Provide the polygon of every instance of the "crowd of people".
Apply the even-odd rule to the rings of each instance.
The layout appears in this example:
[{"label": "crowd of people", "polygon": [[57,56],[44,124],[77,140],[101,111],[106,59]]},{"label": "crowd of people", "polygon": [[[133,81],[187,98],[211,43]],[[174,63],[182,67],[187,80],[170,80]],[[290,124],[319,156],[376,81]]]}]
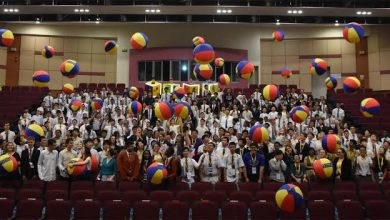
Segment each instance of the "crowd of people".
[{"label": "crowd of people", "polygon": [[[381,183],[387,179],[390,157],[390,138],[386,131],[380,134],[366,130],[361,132],[348,122],[341,103],[329,104],[325,97],[315,99],[301,90],[289,89],[273,102],[264,100],[260,89],[256,89],[251,96],[247,97],[241,93],[235,94],[229,89],[214,93],[204,91],[199,95],[194,93],[186,95],[180,100],[168,91],[160,96],[152,97],[152,92],[144,91],[137,100],[143,105],[142,113],[137,115],[131,113],[126,109],[132,100],[125,94],[102,89],[101,91],[85,91],[75,92],[70,95],[61,92],[53,96],[50,91],[44,98],[40,107],[33,111],[26,110],[21,116],[15,128],[11,129],[10,123],[4,124],[4,131],[0,133],[1,145],[0,153],[14,156],[19,164],[19,169],[10,174],[1,173],[1,179],[39,179],[45,181],[52,181],[58,179],[75,179],[68,174],[67,167],[86,166],[87,171],[83,176],[76,179],[87,179],[99,181],[146,181],[146,171],[149,165],[154,162],[164,163],[168,171],[167,183],[181,181],[190,184],[197,181],[214,183],[219,182],[254,182],[261,183],[265,181],[286,182],[308,182],[317,180],[313,167],[314,160],[326,157],[334,163],[334,176],[328,181],[346,181],[355,179]],[[163,121],[155,117],[153,104],[161,100],[171,102],[186,101],[193,108],[191,113],[185,120],[175,116]],[[336,154],[327,153],[323,148],[321,140],[325,134],[338,134],[341,139],[341,147]],[[289,110],[296,105],[307,105],[311,110],[306,122],[298,124],[289,119]],[[255,143],[251,141],[248,132],[252,125],[264,125],[269,132],[269,140],[265,143]],[[38,139],[34,137],[24,137],[24,131],[30,124],[40,124],[44,130],[45,136]],[[104,105],[100,110],[92,111],[91,100],[98,97],[104,100]],[[69,109],[69,104],[72,99],[79,99],[82,103],[80,110],[74,112]],[[100,164],[99,169],[93,170],[96,161]],[[77,157],[83,159],[78,162],[71,160]]]}]

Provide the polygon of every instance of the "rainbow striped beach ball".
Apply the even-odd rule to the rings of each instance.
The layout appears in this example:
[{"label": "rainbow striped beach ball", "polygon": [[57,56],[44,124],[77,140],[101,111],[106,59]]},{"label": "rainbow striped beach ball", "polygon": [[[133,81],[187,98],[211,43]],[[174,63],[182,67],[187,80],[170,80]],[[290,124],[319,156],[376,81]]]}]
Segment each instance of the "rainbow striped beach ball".
[{"label": "rainbow striped beach ball", "polygon": [[218,79],[219,84],[223,86],[228,86],[230,84],[231,80],[230,81],[230,76],[226,74],[221,74]]},{"label": "rainbow striped beach ball", "polygon": [[210,44],[205,43],[199,45],[194,48],[193,53],[194,60],[199,64],[208,64],[212,62],[214,60],[215,56],[215,52],[213,48]]},{"label": "rainbow striped beach ball", "polygon": [[63,85],[63,89],[62,89],[64,93],[69,95],[73,93],[74,91],[74,86],[71,84],[67,83]]},{"label": "rainbow striped beach ball", "polygon": [[213,69],[211,65],[209,64],[196,64],[193,70],[194,77],[195,76],[199,81],[203,81],[208,80],[213,76]]},{"label": "rainbow striped beach ball", "polygon": [[295,106],[290,112],[290,118],[296,123],[300,123],[305,122],[308,116],[309,115],[308,110],[301,106]]},{"label": "rainbow striped beach ball", "polygon": [[292,213],[299,209],[303,202],[304,202],[303,198],[304,200],[303,194],[301,190],[298,186],[291,184],[286,184],[282,186],[281,186],[275,195],[275,200],[277,205],[281,210],[285,212]]},{"label": "rainbow striped beach ball", "polygon": [[201,44],[204,44],[205,43],[205,39],[203,37],[199,36],[195,36],[192,40],[193,46],[195,47]]},{"label": "rainbow striped beach ball", "polygon": [[263,143],[268,141],[269,139],[269,134],[267,129],[263,126],[259,125],[254,125],[256,126],[252,126],[249,131],[249,136],[250,140],[251,140],[256,143]]},{"label": "rainbow striped beach ball", "polygon": [[279,97],[279,90],[277,86],[275,85],[268,85],[263,88],[263,96],[266,100],[270,101],[274,101],[275,100]]},{"label": "rainbow striped beach ball", "polygon": [[136,101],[133,101],[128,105],[127,110],[128,112],[134,114],[132,115],[136,116],[142,112],[142,104],[140,102]]},{"label": "rainbow striped beach ball", "polygon": [[150,184],[158,185],[162,183],[165,177],[166,178],[168,174],[168,173],[164,165],[160,163],[156,162],[154,162],[148,167],[146,171],[146,175],[148,182],[152,183]]},{"label": "rainbow striped beach ball", "polygon": [[5,47],[11,46],[14,40],[14,37],[13,32],[9,31],[11,30],[5,29],[0,29],[0,46]]},{"label": "rainbow striped beach ball", "polygon": [[39,141],[41,137],[44,137],[44,131],[42,127],[40,125],[36,124],[30,124],[25,131],[24,136],[26,138],[30,137],[34,137],[36,141]]},{"label": "rainbow striped beach ball", "polygon": [[48,59],[54,56],[55,52],[55,50],[52,46],[46,45],[45,45],[43,49],[41,51],[41,55],[46,58]]},{"label": "rainbow striped beach ball", "polygon": [[325,158],[320,158],[322,159],[315,160],[313,164],[313,168],[316,175],[318,177],[322,179],[325,179],[331,177],[333,174],[333,165],[331,161]]},{"label": "rainbow striped beach ball", "polygon": [[139,91],[137,87],[131,86],[128,91],[128,94],[131,99],[133,99],[133,100],[138,98],[139,96]]},{"label": "rainbow striped beach ball", "polygon": [[310,66],[310,73],[314,75],[318,75],[320,76],[324,74],[327,70],[328,65],[327,64],[325,60],[319,58],[315,58],[315,59],[311,61]]},{"label": "rainbow striped beach ball", "polygon": [[283,31],[281,30],[276,30],[278,31],[274,31],[272,34],[272,39],[273,37],[274,41],[278,42],[283,41],[285,36]]},{"label": "rainbow striped beach ball", "polygon": [[73,111],[74,112],[80,111],[78,110],[81,108],[82,102],[76,99],[74,99],[72,100],[71,101],[69,105],[69,109]]},{"label": "rainbow striped beach ball", "polygon": [[162,101],[161,102],[155,103],[154,106],[154,110],[156,117],[162,120],[167,120],[173,116],[174,110],[173,106],[168,102]]},{"label": "rainbow striped beach ball", "polygon": [[327,134],[329,135],[325,135],[322,139],[322,145],[323,149],[324,149],[328,152],[333,153],[337,153],[338,149],[340,149],[341,145],[341,140],[339,136],[334,134]]},{"label": "rainbow striped beach ball", "polygon": [[236,67],[236,74],[238,74],[240,78],[245,79],[250,79],[254,71],[254,64],[246,60],[243,60],[238,63]]},{"label": "rainbow striped beach ball", "polygon": [[91,103],[91,106],[92,110],[96,111],[101,109],[102,108],[104,104],[104,100],[103,100],[100,98],[94,98]]},{"label": "rainbow striped beach ball", "polygon": [[118,46],[116,42],[112,40],[109,40],[105,42],[104,47],[106,53],[111,54],[116,54],[118,49]]},{"label": "rainbow striped beach ball", "polygon": [[187,102],[178,102],[174,107],[174,112],[175,116],[179,117],[183,119],[186,119],[191,113],[192,112],[191,107]]},{"label": "rainbow striped beach ball", "polygon": [[46,71],[40,70],[34,73],[32,77],[33,84],[38,87],[48,87],[48,84],[50,80],[50,75]]},{"label": "rainbow striped beach ball", "polygon": [[287,79],[291,77],[293,73],[290,69],[286,68],[283,68],[281,71],[281,76]]},{"label": "rainbow striped beach ball", "polygon": [[[86,165],[69,166],[68,164],[66,171],[67,169],[67,173],[71,176],[81,176],[86,174],[87,173],[87,169]],[[84,161],[80,158],[73,158],[72,160],[71,158],[70,164],[73,163],[82,162]]]},{"label": "rainbow striped beach ball", "polygon": [[224,66],[224,59],[220,57],[219,57],[215,59],[214,62],[215,66],[218,68],[220,68]]},{"label": "rainbow striped beach ball", "polygon": [[76,61],[68,59],[62,63],[60,67],[60,72],[61,70],[62,75],[68,78],[74,78],[79,72],[79,66]]},{"label": "rainbow striped beach ball", "polygon": [[133,34],[131,38],[130,43],[133,48],[137,50],[139,50],[143,49],[147,47],[149,43],[149,39],[147,35],[146,34],[141,32],[136,32],[138,33]]},{"label": "rainbow striped beach ball", "polygon": [[348,77],[344,79],[343,84],[343,89],[345,93],[353,93],[360,89],[361,84],[359,79],[355,77]]},{"label": "rainbow striped beach ball", "polygon": [[334,77],[330,76],[326,78],[325,81],[326,87],[329,89],[333,89],[337,87],[337,79]]},{"label": "rainbow striped beach ball", "polygon": [[367,118],[371,118],[380,113],[380,104],[376,99],[372,98],[367,98],[363,100],[362,100],[360,104],[360,111],[362,112],[363,116]]},{"label": "rainbow striped beach ball", "polygon": [[187,95],[186,89],[183,87],[179,86],[175,88],[173,92],[174,96],[178,99],[182,99],[185,95],[186,93]]},{"label": "rainbow striped beach ball", "polygon": [[344,39],[351,43],[357,43],[361,41],[361,40],[364,36],[364,31],[365,33],[363,26],[358,23],[354,22],[353,22],[346,24],[343,30],[343,35]]},{"label": "rainbow striped beach ball", "polygon": [[0,156],[0,175],[5,175],[3,174],[11,173],[16,171],[18,167],[18,161],[13,156],[6,153]]}]

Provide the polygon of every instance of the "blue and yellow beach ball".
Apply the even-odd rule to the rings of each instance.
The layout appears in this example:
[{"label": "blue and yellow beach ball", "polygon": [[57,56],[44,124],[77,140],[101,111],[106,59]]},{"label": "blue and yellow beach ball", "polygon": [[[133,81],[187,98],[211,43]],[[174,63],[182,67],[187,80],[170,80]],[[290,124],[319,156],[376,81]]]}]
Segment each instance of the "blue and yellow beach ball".
[{"label": "blue and yellow beach ball", "polygon": [[281,71],[281,75],[282,77],[287,79],[291,77],[293,73],[292,70],[291,70],[288,68],[283,68]]},{"label": "blue and yellow beach ball", "polygon": [[211,65],[209,64],[196,64],[193,70],[194,77],[195,76],[199,81],[203,81],[208,80],[213,76],[213,69]]},{"label": "blue and yellow beach ball", "polygon": [[50,76],[48,72],[41,70],[39,70],[34,73],[32,77],[33,85],[39,87],[48,87],[48,84],[50,80]]},{"label": "blue and yellow beach ball", "polygon": [[327,89],[333,89],[337,87],[337,79],[335,77],[331,76],[330,76],[326,78],[325,81],[325,82]]},{"label": "blue and yellow beach ball", "polygon": [[220,68],[224,66],[224,59],[220,57],[219,57],[215,59],[214,62],[216,68]]},{"label": "blue and yellow beach ball", "polygon": [[194,60],[199,64],[208,64],[212,62],[214,60],[215,56],[215,52],[213,48],[210,44],[205,43],[199,45],[194,48],[193,53]]},{"label": "blue and yellow beach ball", "polygon": [[14,36],[12,32],[10,30],[6,29],[0,29],[0,46],[4,47],[8,47],[11,46],[14,40]]},{"label": "blue and yellow beach ball", "polygon": [[34,137],[35,141],[39,141],[41,137],[44,137],[44,131],[42,127],[40,125],[36,124],[30,124],[25,131],[24,136],[26,138],[30,137]]},{"label": "blue and yellow beach ball", "polygon": [[74,99],[72,100],[71,101],[69,105],[69,109],[73,111],[74,112],[80,111],[78,110],[81,108],[82,102],[76,99]]},{"label": "blue and yellow beach ball", "polygon": [[131,99],[133,99],[133,100],[138,98],[139,96],[139,91],[137,87],[131,86],[129,89],[128,94]]},{"label": "blue and yellow beach ball", "polygon": [[324,74],[327,70],[328,65],[327,64],[325,60],[319,58],[315,58],[317,59],[312,60],[310,64],[310,73],[314,75],[318,75],[320,76]]},{"label": "blue and yellow beach ball", "polygon": [[147,35],[146,34],[141,32],[136,32],[138,33],[133,34],[130,41],[131,45],[134,49],[139,50],[143,49],[147,47],[149,43],[149,39]]},{"label": "blue and yellow beach ball", "polygon": [[228,86],[230,84],[231,80],[230,81],[230,76],[226,74],[221,74],[218,79],[219,84],[223,86]]},{"label": "blue and yellow beach ball", "polygon": [[263,143],[268,141],[269,139],[269,134],[267,129],[263,126],[259,125],[254,125],[256,126],[252,126],[249,131],[249,136],[250,140],[251,140],[256,143]]},{"label": "blue and yellow beach ball", "polygon": [[140,102],[136,101],[132,101],[128,106],[127,109],[129,113],[131,113],[136,116],[142,112],[142,104]]},{"label": "blue and yellow beach ball", "polygon": [[0,175],[2,175],[14,172],[16,171],[18,167],[18,163],[16,159],[12,155],[6,154],[4,154],[0,156]]},{"label": "blue and yellow beach ball", "polygon": [[41,51],[41,55],[46,58],[48,59],[54,56],[55,52],[55,50],[52,46],[46,45],[45,45],[43,49]]},{"label": "blue and yellow beach ball", "polygon": [[199,36],[195,36],[192,40],[193,46],[195,47],[201,44],[204,44],[205,43],[205,39],[203,37]]},{"label": "blue and yellow beach ball", "polygon": [[279,96],[279,90],[277,86],[270,84],[272,85],[268,85],[263,88],[263,96],[266,100],[271,101],[272,101],[276,100]]},{"label": "blue and yellow beach ball", "polygon": [[94,98],[91,103],[91,106],[92,110],[96,111],[101,109],[102,108],[104,104],[104,100],[100,98]]},{"label": "blue and yellow beach ball", "polygon": [[154,108],[155,116],[160,119],[163,120],[167,120],[173,116],[174,110],[173,106],[168,102],[162,101],[154,104]]},{"label": "blue and yellow beach ball", "polygon": [[322,159],[315,160],[313,164],[313,169],[317,177],[324,179],[331,177],[333,174],[333,165],[331,161],[325,158],[320,158]]},{"label": "blue and yellow beach ball", "polygon": [[273,41],[279,42],[284,40],[284,32],[280,30],[276,30],[278,31],[274,31],[272,34],[272,38],[275,40]]},{"label": "blue and yellow beach ball", "polygon": [[83,162],[84,161],[80,158],[72,158],[66,169],[68,174],[71,176],[81,176],[86,174],[87,173],[87,169],[86,165],[69,166],[71,165],[69,164],[74,164],[79,162]]},{"label": "blue and yellow beach ball", "polygon": [[63,89],[62,89],[64,93],[69,95],[73,93],[74,91],[74,86],[72,84],[68,83],[67,83],[63,85]]},{"label": "blue and yellow beach ball", "polygon": [[371,118],[380,113],[380,104],[376,99],[372,98],[367,98],[363,100],[362,100],[360,104],[360,111],[362,112],[363,116],[367,118]]},{"label": "blue and yellow beach ball", "polygon": [[303,194],[301,190],[298,186],[291,184],[286,184],[282,186],[281,186],[275,195],[275,200],[278,207],[283,211],[288,213],[292,213],[299,209],[303,203],[304,199]]},{"label": "blue and yellow beach ball", "polygon": [[247,79],[251,78],[252,75],[254,71],[254,64],[246,60],[243,60],[238,63],[236,67],[236,75],[237,73],[239,77],[243,79]]},{"label": "blue and yellow beach ball", "polygon": [[179,86],[175,88],[173,92],[173,95],[178,99],[182,99],[187,93],[186,89],[183,87]]},{"label": "blue and yellow beach ball", "polygon": [[61,70],[62,75],[68,78],[74,78],[79,72],[80,71],[79,66],[76,61],[68,59],[62,63],[60,67],[60,72]]},{"label": "blue and yellow beach ball", "polygon": [[334,154],[335,153],[340,149],[341,145],[341,140],[339,136],[334,134],[327,134],[329,135],[325,135],[322,139],[322,146],[325,151],[326,149],[326,151]]},{"label": "blue and yellow beach ball", "polygon": [[109,40],[105,42],[104,47],[106,53],[111,54],[116,54],[118,49],[118,46],[116,42],[112,40]]},{"label": "blue and yellow beach ball", "polygon": [[183,119],[186,119],[191,113],[192,112],[191,107],[187,102],[178,102],[174,107],[174,112],[175,116],[179,117]]},{"label": "blue and yellow beach ball", "polygon": [[351,43],[357,43],[361,41],[361,40],[364,36],[364,30],[363,26],[358,23],[354,22],[353,22],[346,24],[343,30],[343,35],[344,39]]},{"label": "blue and yellow beach ball", "polygon": [[353,93],[360,89],[361,84],[359,79],[355,77],[348,77],[344,79],[343,84],[343,89],[345,93]]},{"label": "blue and yellow beach ball", "polygon": [[168,173],[164,165],[160,163],[156,162],[154,162],[147,168],[146,173],[147,181],[152,184],[157,185],[161,184],[166,177],[167,177]]},{"label": "blue and yellow beach ball", "polygon": [[295,106],[290,112],[290,118],[296,123],[300,123],[305,122],[309,114],[308,113],[306,109],[301,106]]}]

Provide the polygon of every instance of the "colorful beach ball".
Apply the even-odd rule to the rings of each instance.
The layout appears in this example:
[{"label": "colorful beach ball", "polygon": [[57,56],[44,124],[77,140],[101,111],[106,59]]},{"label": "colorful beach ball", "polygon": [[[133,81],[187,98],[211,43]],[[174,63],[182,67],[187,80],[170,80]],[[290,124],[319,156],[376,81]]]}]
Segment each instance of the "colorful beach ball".
[{"label": "colorful beach ball", "polygon": [[146,34],[141,32],[136,32],[138,33],[133,34],[130,41],[131,45],[134,49],[140,50],[145,48],[147,47],[149,43],[149,39],[147,35]]},{"label": "colorful beach ball", "polygon": [[215,66],[218,68],[220,68],[224,66],[224,59],[219,57],[215,59],[214,62]]},{"label": "colorful beach ball", "polygon": [[161,184],[166,177],[167,177],[168,173],[164,165],[160,163],[156,162],[154,162],[148,167],[146,171],[146,175],[148,182],[152,184],[157,185]]},{"label": "colorful beach ball", "polygon": [[81,108],[82,102],[78,100],[74,99],[70,102],[69,107],[69,109],[73,111],[74,112],[80,111],[78,110]]},{"label": "colorful beach ball", "polygon": [[142,112],[142,104],[140,102],[136,101],[132,101],[127,107],[128,112],[131,113],[136,116]]},{"label": "colorful beach ball", "polygon": [[173,106],[168,102],[162,101],[154,104],[154,108],[155,116],[160,119],[163,120],[167,120],[172,117],[174,111]]},{"label": "colorful beach ball", "polygon": [[290,118],[296,123],[301,123],[307,120],[308,114],[307,110],[306,110],[301,106],[295,106],[290,112]]},{"label": "colorful beach ball", "polygon": [[272,39],[273,37],[274,41],[279,42],[284,40],[284,32],[280,30],[276,31],[275,30],[272,34]]},{"label": "colorful beach ball", "polygon": [[263,143],[268,141],[269,139],[269,135],[268,130],[264,127],[260,125],[254,125],[256,126],[252,126],[249,131],[249,136],[250,140],[251,140],[256,143]]},{"label": "colorful beach ball", "polygon": [[93,155],[91,157],[91,163],[90,172],[92,173],[98,170],[99,166],[99,161],[97,157]]},{"label": "colorful beach ball", "polygon": [[91,106],[92,110],[96,111],[101,109],[102,108],[104,104],[104,100],[103,100],[100,98],[94,98],[91,103]]},{"label": "colorful beach ball", "polygon": [[193,53],[194,60],[199,64],[207,64],[211,63],[214,59],[215,57],[215,53],[213,47],[209,44],[205,43],[199,45],[194,48]]},{"label": "colorful beach ball", "polygon": [[67,167],[67,173],[71,176],[81,176],[86,174],[87,173],[87,169],[86,165],[69,166],[71,165],[69,164],[73,164],[78,162],[82,162],[84,161],[80,158],[72,158],[70,162]]},{"label": "colorful beach ball", "polygon": [[18,167],[18,163],[16,159],[12,155],[6,154],[4,154],[0,156],[0,175],[5,175],[3,174],[11,173],[16,171]]},{"label": "colorful beach ball", "polygon": [[174,112],[175,116],[179,117],[183,119],[186,119],[191,113],[191,107],[188,103],[184,102],[178,102],[174,107]]},{"label": "colorful beach ball", "polygon": [[322,146],[327,152],[332,153],[337,153],[341,146],[341,140],[339,136],[334,134],[327,134],[329,135],[325,135],[322,139]]},{"label": "colorful beach ball", "polygon": [[205,43],[205,39],[203,37],[199,36],[195,36],[192,40],[193,46],[195,47],[201,44],[204,44]]},{"label": "colorful beach ball", "polygon": [[173,95],[178,99],[182,99],[187,93],[186,89],[183,87],[179,86],[175,88],[173,92]]},{"label": "colorful beach ball", "polygon": [[379,114],[380,110],[380,104],[376,99],[372,98],[367,98],[363,100],[362,100],[360,104],[360,110],[362,113],[364,117],[370,118],[374,117],[374,116]]},{"label": "colorful beach ball", "polygon": [[50,75],[46,71],[40,70],[34,73],[32,77],[33,85],[37,86],[38,87],[48,87],[48,84],[50,80]]},{"label": "colorful beach ball", "polygon": [[239,77],[243,79],[247,79],[251,78],[252,75],[254,71],[254,64],[246,60],[243,60],[238,63],[236,67],[236,75],[237,73]]},{"label": "colorful beach ball", "polygon": [[213,69],[211,65],[209,64],[196,64],[193,70],[193,73],[196,78],[201,81],[208,80],[213,76]]},{"label": "colorful beach ball", "polygon": [[41,137],[45,136],[44,135],[44,131],[42,127],[40,125],[36,124],[30,124],[25,131],[24,136],[26,138],[30,137],[34,137],[36,141],[39,141]]},{"label": "colorful beach ball", "polygon": [[320,158],[322,159],[315,160],[313,164],[313,168],[316,175],[318,177],[322,179],[325,179],[331,177],[333,174],[333,165],[331,161],[325,158]]},{"label": "colorful beach ball", "polygon": [[319,58],[315,58],[317,59],[312,60],[310,64],[310,73],[314,75],[318,75],[320,76],[324,74],[327,70],[328,65],[327,64],[325,60]]},{"label": "colorful beach ball", "polygon": [[345,93],[353,93],[357,91],[360,88],[361,84],[359,79],[355,77],[348,77],[344,79],[343,84],[343,89]]},{"label": "colorful beach ball", "polygon": [[46,58],[48,59],[54,56],[55,52],[55,50],[52,46],[46,45],[45,45],[43,49],[41,51],[41,55]]},{"label": "colorful beach ball", "polygon": [[64,93],[69,95],[73,93],[74,91],[74,86],[71,84],[67,83],[63,85],[63,89],[62,89]]},{"label": "colorful beach ball", "polygon": [[286,68],[283,68],[281,71],[281,76],[287,79],[291,77],[293,73],[290,69]]},{"label": "colorful beach ball", "polygon": [[128,94],[131,99],[137,99],[139,96],[139,92],[138,88],[137,88],[133,86],[132,85],[129,89]]},{"label": "colorful beach ball", "polygon": [[344,39],[351,43],[357,43],[361,41],[361,40],[364,36],[364,30],[363,26],[355,22],[351,22],[351,23],[346,24],[343,30],[343,35]]},{"label": "colorful beach ball", "polygon": [[118,46],[116,42],[112,40],[109,40],[105,42],[104,47],[106,53],[111,54],[116,54],[118,49]]},{"label": "colorful beach ball", "polygon": [[60,72],[61,70],[62,75],[68,78],[74,78],[79,72],[79,66],[76,61],[68,59],[62,63],[60,67]]},{"label": "colorful beach ball", "polygon": [[326,78],[325,81],[326,87],[329,89],[333,89],[337,87],[337,79],[334,77],[330,76]]},{"label": "colorful beach ball", "polygon": [[230,76],[226,74],[221,74],[218,79],[219,84],[223,86],[228,86],[230,84],[231,80],[230,81]]},{"label": "colorful beach ball", "polygon": [[10,30],[4,29],[0,29],[0,46],[5,47],[11,46],[14,40],[14,36],[12,32]]},{"label": "colorful beach ball", "polygon": [[303,194],[301,190],[298,186],[291,184],[286,184],[282,186],[281,186],[275,195],[275,200],[277,205],[281,210],[285,212],[292,213],[299,209],[302,204],[304,201]]},{"label": "colorful beach ball", "polygon": [[277,86],[275,85],[268,85],[263,88],[263,96],[266,100],[270,101],[274,101],[275,100],[279,97],[279,90]]},{"label": "colorful beach ball", "polygon": [[305,111],[307,114],[308,115],[310,115],[310,108],[309,107],[305,105],[301,105],[300,107],[302,107]]}]

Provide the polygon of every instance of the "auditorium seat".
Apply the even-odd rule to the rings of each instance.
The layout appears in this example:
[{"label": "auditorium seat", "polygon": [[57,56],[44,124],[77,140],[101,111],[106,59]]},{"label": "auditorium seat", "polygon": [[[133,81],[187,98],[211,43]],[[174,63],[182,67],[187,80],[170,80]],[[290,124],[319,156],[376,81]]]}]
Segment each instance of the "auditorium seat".
[{"label": "auditorium seat", "polygon": [[356,193],[351,191],[334,191],[333,194],[334,201],[337,203],[337,202],[347,200],[357,201],[358,199]]},{"label": "auditorium seat", "polygon": [[16,191],[14,189],[0,188],[0,199],[9,199],[14,200],[16,197]]},{"label": "auditorium seat", "polygon": [[140,190],[140,183],[138,182],[125,182],[121,181],[119,184],[119,189],[121,192],[135,190]]},{"label": "auditorium seat", "polygon": [[206,191],[210,191],[213,190],[213,185],[211,183],[201,182],[196,182],[191,185],[191,190],[196,191],[200,193],[202,193]]},{"label": "auditorium seat", "polygon": [[247,213],[248,215],[247,206],[244,202],[224,202],[226,203],[222,204],[222,219],[227,220],[246,219],[247,219]]},{"label": "auditorium seat", "polygon": [[45,199],[46,201],[59,200],[68,200],[68,191],[66,190],[47,190],[46,193]]},{"label": "auditorium seat", "polygon": [[71,212],[72,206],[70,202],[71,201],[51,200],[53,201],[48,201],[46,205],[45,220],[66,220],[70,219]]},{"label": "auditorium seat", "polygon": [[42,191],[43,192],[45,186],[45,182],[44,181],[36,180],[27,180],[29,181],[24,181],[23,184],[23,188],[28,189],[38,189]]},{"label": "auditorium seat", "polygon": [[336,204],[336,205],[338,212],[338,216],[340,220],[360,220],[364,219],[364,214],[360,202],[356,201],[341,201]]},{"label": "auditorium seat", "polygon": [[14,203],[15,203],[13,199],[6,199],[0,198],[0,219],[11,219],[12,215],[13,217]]},{"label": "auditorium seat", "polygon": [[237,191],[237,185],[235,183],[223,182],[217,182],[215,185],[215,190],[218,191],[225,191],[225,193],[229,194],[231,192]]},{"label": "auditorium seat", "polygon": [[267,183],[263,183],[263,190],[273,191],[275,192],[285,183],[271,182],[265,182]]},{"label": "auditorium seat", "polygon": [[28,199],[33,199],[42,200],[43,196],[43,194],[42,190],[38,189],[20,189],[18,193],[17,199],[19,200]]},{"label": "auditorium seat", "polygon": [[379,185],[378,184],[371,181],[361,181],[359,182],[358,183],[358,190],[361,191],[379,191],[380,189]]},{"label": "auditorium seat", "polygon": [[218,219],[218,206],[216,203],[209,201],[197,201],[199,202],[195,202],[192,208],[192,220],[214,220]]},{"label": "auditorium seat", "polygon": [[258,201],[268,202],[275,203],[275,192],[271,191],[257,191],[255,195],[255,200]]},{"label": "auditorium seat", "polygon": [[283,219],[290,220],[299,220],[306,219],[306,215],[304,202],[303,204],[302,202],[301,207],[297,208],[299,209],[291,213],[285,212],[280,211],[280,220],[285,220]]},{"label": "auditorium seat", "polygon": [[111,190],[114,191],[116,190],[116,186],[114,182],[104,181],[96,181],[94,187],[96,192],[103,191]]},{"label": "auditorium seat", "polygon": [[68,182],[60,180],[54,180],[56,181],[51,181],[47,183],[47,190],[68,190],[69,184]]},{"label": "auditorium seat", "polygon": [[333,201],[331,194],[329,191],[312,191],[308,192],[308,200],[311,201],[318,200]]},{"label": "auditorium seat", "polygon": [[74,210],[74,219],[81,220],[86,220],[99,219],[100,217],[100,206],[98,202],[96,201],[78,201],[75,203]]},{"label": "auditorium seat", "polygon": [[199,201],[201,198],[201,194],[199,192],[195,191],[180,191],[176,193],[176,197],[179,201],[186,202],[190,207],[192,206],[194,202]]},{"label": "auditorium seat", "polygon": [[71,191],[78,190],[93,190],[93,182],[89,181],[73,181],[71,184]]},{"label": "auditorium seat", "polygon": [[335,219],[335,217],[334,206],[332,202],[328,201],[324,201],[314,200],[315,201],[310,201],[309,200],[308,205],[310,220],[328,220]]},{"label": "auditorium seat", "polygon": [[21,200],[17,203],[16,212],[16,219],[21,220],[33,220],[40,219],[42,216],[42,212],[43,204],[42,200],[33,200],[29,199],[27,200]]},{"label": "auditorium seat", "polygon": [[275,204],[270,202],[260,202],[259,201],[251,203],[250,209],[251,211],[251,219],[273,220],[277,220],[278,219],[277,214],[277,210]]},{"label": "auditorium seat", "polygon": [[147,200],[148,198],[145,192],[140,190],[136,191],[127,191],[122,193],[122,199],[130,204],[131,207],[134,204],[132,203],[138,202],[143,200]]},{"label": "auditorium seat", "polygon": [[333,184],[331,183],[324,183],[316,182],[312,182],[310,185],[310,189],[314,191],[332,191],[333,189]]},{"label": "auditorium seat", "polygon": [[238,187],[240,191],[246,191],[252,193],[250,194],[254,194],[257,190],[261,190],[261,184],[249,182],[248,183],[244,182],[243,183],[239,183]]},{"label": "auditorium seat", "polygon": [[189,190],[189,185],[187,183],[181,182],[176,182],[178,183],[173,183],[168,185],[168,189],[172,191],[178,192],[179,191],[184,191]]},{"label": "auditorium seat", "polygon": [[105,191],[100,191],[96,193],[96,201],[101,202],[99,203],[104,204],[109,201],[117,200],[121,200],[121,194],[119,192],[115,191],[112,191],[109,190]]},{"label": "auditorium seat", "polygon": [[164,202],[162,209],[163,211],[163,219],[175,220],[179,220],[188,219],[189,217],[189,207],[187,203],[179,201],[173,200],[175,201],[170,201]]},{"label": "auditorium seat", "polygon": [[360,201],[364,204],[365,204],[369,201],[376,200],[383,200],[384,198],[382,193],[378,191],[361,191],[359,194]]},{"label": "auditorium seat", "polygon": [[249,192],[243,191],[239,191],[237,192],[231,192],[229,195],[229,200],[232,201],[237,200],[235,201],[244,202],[249,208],[249,206],[253,201],[253,197],[251,193]]},{"label": "auditorium seat", "polygon": [[71,192],[70,199],[74,205],[77,201],[93,200],[92,199],[94,198],[92,190],[75,190]]},{"label": "auditorium seat", "polygon": [[124,201],[118,201],[106,201],[103,207],[103,219],[112,220],[119,220],[130,219],[130,204]]},{"label": "auditorium seat", "polygon": [[388,202],[381,200],[373,200],[371,201],[367,201],[365,205],[366,213],[368,219],[373,220],[383,220],[390,219],[390,205]]},{"label": "auditorium seat", "polygon": [[355,182],[351,181],[344,181],[342,182],[336,181],[334,187],[334,191],[349,191],[356,192],[356,186]]},{"label": "auditorium seat", "polygon": [[226,193],[223,191],[205,191],[203,194],[202,198],[205,200],[211,201],[216,203],[218,206],[219,208],[225,201],[226,203],[227,196],[226,198]]},{"label": "auditorium seat", "polygon": [[161,207],[164,202],[173,200],[174,196],[174,193],[171,191],[167,191],[160,190],[156,191],[152,191],[149,196],[152,201],[154,201],[158,202],[160,207]]},{"label": "auditorium seat", "polygon": [[138,202],[135,202],[133,208],[133,218],[131,219],[138,220],[142,220],[146,219],[151,220],[158,220],[159,218],[159,206],[157,202],[151,201],[142,201]]}]

